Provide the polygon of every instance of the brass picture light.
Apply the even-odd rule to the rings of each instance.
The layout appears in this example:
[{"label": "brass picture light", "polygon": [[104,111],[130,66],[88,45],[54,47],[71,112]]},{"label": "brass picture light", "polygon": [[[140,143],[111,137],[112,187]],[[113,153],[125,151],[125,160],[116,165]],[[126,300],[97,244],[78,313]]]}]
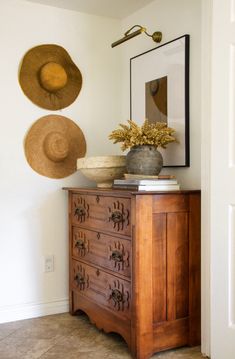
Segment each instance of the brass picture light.
[{"label": "brass picture light", "polygon": [[[129,30],[124,33],[124,37],[118,40],[111,44],[111,46],[112,48],[142,33],[146,33],[145,34],[153,39],[153,41],[158,43],[161,42],[162,38],[162,32],[157,31],[152,34],[153,35],[148,34],[146,28],[139,25],[133,25]],[[132,32],[131,32],[134,28],[138,28],[138,29]]]}]

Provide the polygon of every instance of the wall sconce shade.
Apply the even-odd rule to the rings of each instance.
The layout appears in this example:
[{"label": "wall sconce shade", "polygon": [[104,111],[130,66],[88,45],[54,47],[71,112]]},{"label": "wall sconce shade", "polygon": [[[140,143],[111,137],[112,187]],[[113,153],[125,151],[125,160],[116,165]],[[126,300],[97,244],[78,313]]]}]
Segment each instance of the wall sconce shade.
[{"label": "wall sconce shade", "polygon": [[[152,35],[148,34],[146,28],[143,27],[139,25],[134,25],[134,26],[124,33],[124,37],[112,43],[111,46],[112,48],[119,45],[124,42],[144,32],[145,34],[153,39],[153,41],[158,43],[161,42],[162,38],[162,33],[158,31],[154,32]],[[139,29],[132,32],[131,31],[138,26],[138,28]]]}]

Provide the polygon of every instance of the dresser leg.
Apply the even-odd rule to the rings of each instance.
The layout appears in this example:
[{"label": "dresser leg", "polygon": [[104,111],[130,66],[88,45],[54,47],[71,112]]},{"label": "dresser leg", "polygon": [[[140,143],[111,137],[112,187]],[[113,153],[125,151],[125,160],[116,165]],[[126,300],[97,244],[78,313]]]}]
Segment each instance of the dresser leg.
[{"label": "dresser leg", "polygon": [[150,353],[148,352],[147,354],[145,350],[140,350],[142,349],[138,350],[138,352],[132,351],[131,352],[132,357],[135,359],[150,359],[153,354],[154,353]]},{"label": "dresser leg", "polygon": [[153,354],[154,354],[153,349],[153,340],[152,333],[143,333],[141,336],[137,335],[133,335],[132,338],[130,349],[133,358],[136,359],[150,359]]}]

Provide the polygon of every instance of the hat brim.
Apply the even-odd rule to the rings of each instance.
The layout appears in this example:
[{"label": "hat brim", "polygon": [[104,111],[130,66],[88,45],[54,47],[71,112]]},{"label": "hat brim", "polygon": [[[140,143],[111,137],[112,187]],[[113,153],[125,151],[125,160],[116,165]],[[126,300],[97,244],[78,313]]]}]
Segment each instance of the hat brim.
[{"label": "hat brim", "polygon": [[[77,159],[85,156],[86,150],[86,142],[82,130],[71,120],[63,116],[55,115],[48,115],[39,119],[32,125],[27,134],[25,140],[24,145],[26,158],[29,164],[35,171],[44,176],[51,178],[63,178],[68,176],[77,171],[76,164]],[[47,135],[54,131],[59,132],[65,136],[69,144],[69,149],[68,156],[63,161],[55,162],[47,157],[44,151],[43,143]]]},{"label": "hat brim", "polygon": [[[33,103],[45,109],[52,110],[57,110],[62,109],[72,104],[78,96],[82,86],[82,76],[80,71],[77,66],[76,66],[67,52],[63,47],[56,45],[49,44],[47,45],[41,45],[33,48],[27,52],[23,58],[19,74],[19,82],[24,93]],[[49,92],[41,86],[39,79],[40,69],[49,62],[54,62],[62,66],[66,72],[67,76],[67,83],[63,88],[54,92]]]}]

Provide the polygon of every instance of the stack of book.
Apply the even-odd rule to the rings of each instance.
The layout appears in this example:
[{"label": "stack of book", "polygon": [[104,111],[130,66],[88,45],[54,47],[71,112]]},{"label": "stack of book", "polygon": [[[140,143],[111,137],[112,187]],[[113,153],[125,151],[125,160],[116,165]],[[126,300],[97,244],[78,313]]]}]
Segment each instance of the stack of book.
[{"label": "stack of book", "polygon": [[113,188],[126,189],[142,191],[171,191],[180,190],[180,186],[175,176],[170,175],[148,176],[129,174],[125,174],[125,178],[123,179],[118,179],[114,180]]}]

